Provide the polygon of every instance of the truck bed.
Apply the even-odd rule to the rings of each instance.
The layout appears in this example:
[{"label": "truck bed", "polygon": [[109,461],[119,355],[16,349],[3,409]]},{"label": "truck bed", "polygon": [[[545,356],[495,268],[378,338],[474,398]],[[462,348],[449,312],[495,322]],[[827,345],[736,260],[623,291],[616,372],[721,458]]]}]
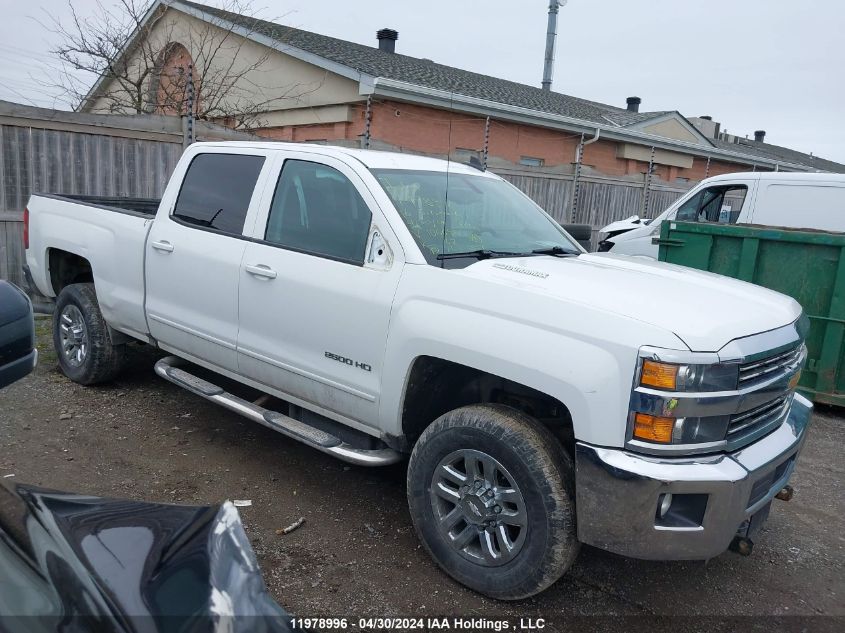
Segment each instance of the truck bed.
[{"label": "truck bed", "polygon": [[39,293],[47,297],[55,297],[57,293],[53,286],[53,271],[62,269],[54,258],[81,258],[86,263],[82,266],[91,269],[103,315],[111,328],[145,341],[147,329],[144,307],[145,286],[144,271],[144,254],[147,235],[152,224],[160,201],[154,199],[76,195],[33,194],[27,203],[30,241],[27,251],[27,263],[32,281]]},{"label": "truck bed", "polygon": [[107,196],[98,196],[75,194],[61,194],[37,193],[38,196],[74,202],[122,213],[127,213],[153,219],[157,211],[160,202],[159,198],[142,198]]}]

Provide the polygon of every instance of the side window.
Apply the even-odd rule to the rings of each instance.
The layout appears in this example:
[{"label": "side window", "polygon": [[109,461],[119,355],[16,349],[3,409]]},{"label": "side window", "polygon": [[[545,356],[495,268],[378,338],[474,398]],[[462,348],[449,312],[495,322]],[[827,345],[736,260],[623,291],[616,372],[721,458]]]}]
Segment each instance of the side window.
[{"label": "side window", "polygon": [[704,190],[694,196],[678,208],[675,219],[679,221],[702,222],[712,222],[728,224],[736,223],[745,200],[748,188],[744,185],[733,185],[729,186],[713,187]]},{"label": "side window", "polygon": [[191,162],[185,175],[172,216],[186,223],[239,235],[243,232],[245,218],[265,157],[258,156],[210,153],[197,155]]},{"label": "side window", "polygon": [[698,221],[703,222],[716,222],[719,217],[723,195],[722,189],[709,189],[704,192],[701,206],[698,212]]},{"label": "side window", "polygon": [[679,207],[676,214],[675,219],[678,221],[683,221],[692,222],[697,221],[699,209],[703,192],[699,192]]},{"label": "side window", "polygon": [[341,172],[322,164],[297,160],[285,160],[275,191],[265,233],[265,241],[296,250],[362,265],[371,221],[371,212],[352,183]]}]

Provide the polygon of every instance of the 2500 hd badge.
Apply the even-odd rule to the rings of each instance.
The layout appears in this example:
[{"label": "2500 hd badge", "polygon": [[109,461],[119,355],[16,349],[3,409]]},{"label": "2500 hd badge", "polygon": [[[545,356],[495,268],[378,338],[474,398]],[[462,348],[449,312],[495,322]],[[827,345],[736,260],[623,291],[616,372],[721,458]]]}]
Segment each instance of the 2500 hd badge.
[{"label": "2500 hd badge", "polygon": [[325,353],[325,357],[345,364],[347,365],[356,367],[368,372],[372,371],[371,365],[364,363],[326,351]]}]

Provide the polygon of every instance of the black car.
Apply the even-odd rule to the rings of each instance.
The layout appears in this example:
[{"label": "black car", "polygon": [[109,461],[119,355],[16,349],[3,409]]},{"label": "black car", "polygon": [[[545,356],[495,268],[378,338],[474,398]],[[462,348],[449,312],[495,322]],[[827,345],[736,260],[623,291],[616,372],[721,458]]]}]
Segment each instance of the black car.
[{"label": "black car", "polygon": [[26,294],[16,286],[8,282],[0,280],[0,388],[5,386],[29,374],[33,369],[37,360],[32,306]]},{"label": "black car", "polygon": [[[43,489],[4,478],[0,484],[0,632],[22,633],[63,631],[198,633],[208,631],[279,633],[290,631],[290,617],[269,595],[236,509],[231,503],[209,506],[188,506],[113,499]],[[32,372],[37,359],[32,306],[27,296],[12,284],[0,280],[0,389]]]}]

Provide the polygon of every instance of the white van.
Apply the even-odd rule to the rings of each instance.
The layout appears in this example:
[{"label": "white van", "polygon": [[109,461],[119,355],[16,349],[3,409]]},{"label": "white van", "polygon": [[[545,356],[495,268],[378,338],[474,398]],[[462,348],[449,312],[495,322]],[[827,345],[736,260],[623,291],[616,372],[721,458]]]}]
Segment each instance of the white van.
[{"label": "white van", "polygon": [[636,216],[608,225],[602,229],[598,250],[622,254],[645,256],[656,259],[658,255],[658,240],[662,221],[669,220],[751,224],[811,229],[835,232],[845,232],[845,174],[815,173],[750,172],[721,175],[704,180],[673,204],[654,220],[642,220]]}]

